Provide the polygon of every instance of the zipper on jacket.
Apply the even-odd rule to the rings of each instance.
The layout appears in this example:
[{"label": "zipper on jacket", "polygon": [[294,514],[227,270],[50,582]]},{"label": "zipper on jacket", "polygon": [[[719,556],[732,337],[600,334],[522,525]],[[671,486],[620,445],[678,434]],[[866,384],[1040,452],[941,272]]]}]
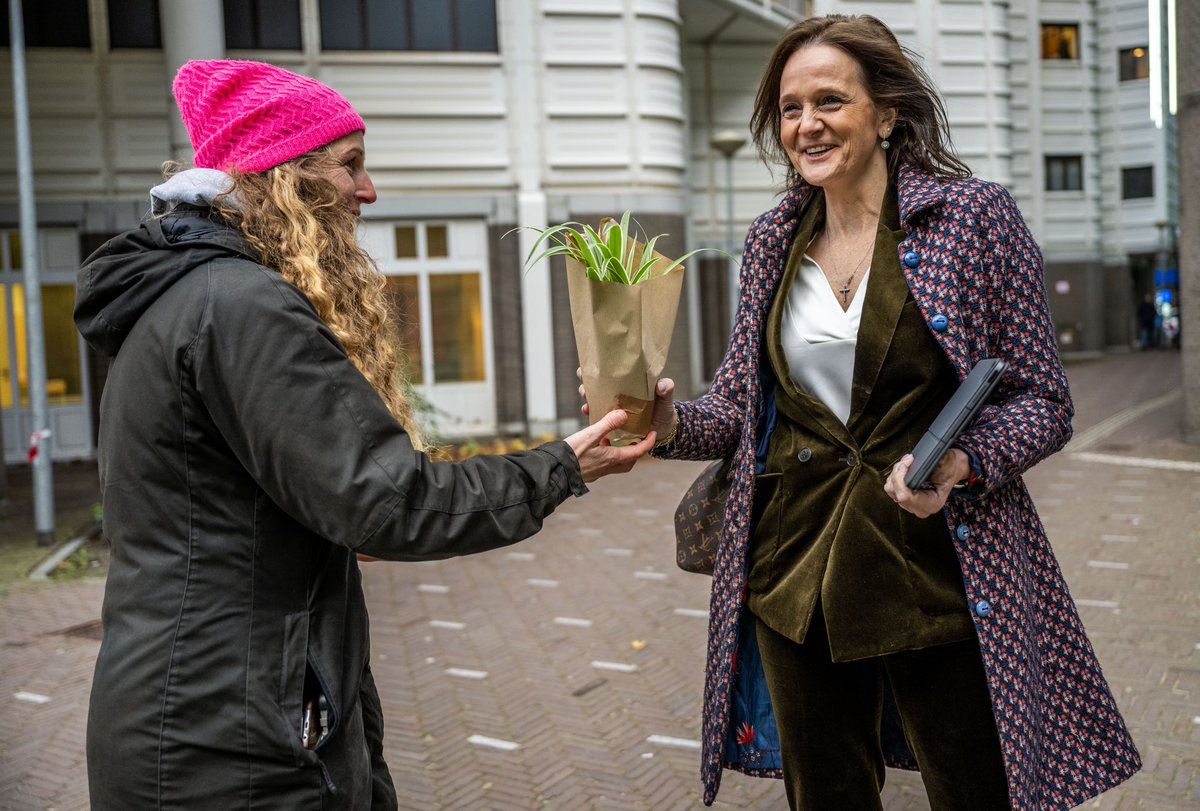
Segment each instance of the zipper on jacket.
[{"label": "zipper on jacket", "polygon": [[334,783],[326,765],[323,761],[319,761],[319,763],[323,781],[330,794],[338,794],[338,788]]}]

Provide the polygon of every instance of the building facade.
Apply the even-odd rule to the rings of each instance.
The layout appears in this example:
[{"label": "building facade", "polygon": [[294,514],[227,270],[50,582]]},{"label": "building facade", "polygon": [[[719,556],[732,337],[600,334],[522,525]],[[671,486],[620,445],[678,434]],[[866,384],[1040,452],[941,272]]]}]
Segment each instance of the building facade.
[{"label": "building facade", "polygon": [[[1046,253],[1048,285],[1064,349],[1087,350],[1131,342],[1134,298],[1152,284],[1164,222],[1174,218],[1169,114],[1160,128],[1150,117],[1155,54],[1145,0],[876,0],[867,2],[712,0],[61,0],[53,4],[25,2],[27,61],[54,457],[91,455],[106,362],[82,345],[71,324],[74,272],[83,256],[144,216],[163,159],[191,157],[169,92],[177,66],[193,58],[256,58],[313,76],[342,91],[367,120],[368,163],[380,200],[364,210],[362,240],[388,278],[403,314],[413,382],[432,408],[433,429],[440,436],[564,433],[579,424],[574,342],[561,266],[523,267],[533,232],[512,230],[573,220],[591,223],[629,209],[669,256],[703,246],[738,249],[749,221],[773,204],[781,181],[758,162],[753,148],[713,139],[728,132],[744,137],[762,66],[783,28],[810,12],[874,13],[923,58],[946,97],[956,144],[976,173],[1011,187]],[[22,460],[29,436],[7,19],[0,26],[0,393],[7,459]],[[725,349],[734,283],[731,261],[710,257],[690,263],[667,371],[687,396],[701,392]]]},{"label": "building facade", "polygon": [[1066,353],[1093,352],[1134,344],[1136,305],[1146,293],[1172,299],[1179,282],[1173,271],[1178,214],[1175,120],[1172,102],[1174,0],[871,0],[867,2],[815,1],[814,13],[868,13],[880,17],[921,57],[945,97],[956,147],[977,175],[1009,186],[1044,254],[1047,286],[1061,348]]}]

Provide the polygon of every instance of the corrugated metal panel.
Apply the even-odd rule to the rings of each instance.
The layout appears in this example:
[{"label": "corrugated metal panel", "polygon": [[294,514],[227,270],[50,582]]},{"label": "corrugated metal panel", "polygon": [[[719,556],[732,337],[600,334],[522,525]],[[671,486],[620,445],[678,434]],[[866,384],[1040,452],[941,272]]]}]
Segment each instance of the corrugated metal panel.
[{"label": "corrugated metal panel", "polygon": [[467,121],[433,118],[376,118],[367,121],[368,167],[374,172],[385,169],[407,168],[429,170],[443,168],[451,171],[472,168],[505,168],[508,164],[508,134],[502,118]]},{"label": "corrugated metal panel", "polygon": [[548,14],[544,19],[543,40],[545,64],[601,64],[624,65],[627,57],[627,42],[625,22],[621,17],[587,16],[554,16]]},{"label": "corrugated metal panel", "polygon": [[177,114],[170,100],[170,91],[165,65],[160,54],[149,52],[158,58],[129,61],[129,57],[123,54],[120,59],[113,57],[108,61],[105,88],[107,94],[106,105],[112,115],[152,116],[164,117]]},{"label": "corrugated metal panel", "polygon": [[552,116],[605,115],[624,115],[629,108],[629,84],[625,67],[580,67],[560,65],[546,68],[544,75],[544,109]]},{"label": "corrugated metal panel", "polygon": [[549,122],[545,133],[547,160],[550,165],[560,167],[604,166],[625,167],[632,163],[632,136],[627,118],[623,117],[599,118],[560,119]]},{"label": "corrugated metal panel", "polygon": [[446,117],[502,117],[506,114],[503,69],[501,65],[427,64],[335,64],[322,67],[317,78],[339,90],[367,120],[373,117],[441,116]]},{"label": "corrugated metal panel", "polygon": [[169,155],[170,145],[169,130],[165,118],[160,116],[149,118],[120,117],[112,120],[112,136],[113,168],[118,171],[143,171],[150,167],[158,167]]}]

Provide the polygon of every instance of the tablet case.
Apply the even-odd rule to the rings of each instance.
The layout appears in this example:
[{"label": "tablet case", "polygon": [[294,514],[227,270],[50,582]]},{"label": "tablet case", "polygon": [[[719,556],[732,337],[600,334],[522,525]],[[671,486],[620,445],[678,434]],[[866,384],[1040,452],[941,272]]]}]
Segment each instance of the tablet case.
[{"label": "tablet case", "polygon": [[939,414],[912,452],[914,459],[904,482],[912,491],[923,487],[943,456],[951,447],[960,434],[973,420],[1002,377],[1007,367],[1006,361],[992,358],[979,361]]}]

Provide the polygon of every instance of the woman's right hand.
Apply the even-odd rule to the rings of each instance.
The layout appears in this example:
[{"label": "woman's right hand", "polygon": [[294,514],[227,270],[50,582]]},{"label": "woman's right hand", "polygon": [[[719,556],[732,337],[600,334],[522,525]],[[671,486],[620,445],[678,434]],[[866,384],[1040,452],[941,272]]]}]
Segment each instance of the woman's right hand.
[{"label": "woman's right hand", "polygon": [[624,410],[612,410],[597,422],[565,438],[578,460],[583,480],[588,483],[611,473],[622,473],[630,471],[636,462],[653,448],[657,436],[653,430],[638,444],[614,448],[606,438],[609,432],[622,427],[629,418]]},{"label": "woman's right hand", "polygon": [[[656,395],[653,415],[650,430],[660,438],[671,436],[676,426],[678,418],[674,408],[673,399],[675,384],[671,378],[660,378],[656,385]],[[577,367],[577,377],[580,381],[578,391],[583,403],[581,410],[584,415],[590,415],[590,410],[586,398],[586,389],[582,382],[582,369]]]}]

